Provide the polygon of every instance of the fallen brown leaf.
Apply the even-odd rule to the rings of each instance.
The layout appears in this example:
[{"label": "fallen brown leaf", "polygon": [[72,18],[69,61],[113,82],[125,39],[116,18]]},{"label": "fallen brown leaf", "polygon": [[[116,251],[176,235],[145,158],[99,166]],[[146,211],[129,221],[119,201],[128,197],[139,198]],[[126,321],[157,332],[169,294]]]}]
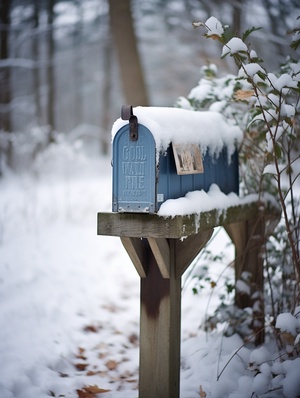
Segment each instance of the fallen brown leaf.
[{"label": "fallen brown leaf", "polygon": [[103,358],[107,357],[108,354],[105,352],[106,353],[101,352],[103,353],[99,353],[98,357],[101,359],[105,359]]},{"label": "fallen brown leaf", "polygon": [[88,391],[82,390],[76,390],[77,394],[78,394],[78,398],[96,398],[95,394],[87,392]]},{"label": "fallen brown leaf", "polygon": [[110,391],[112,390],[99,388],[97,385],[89,385],[91,386],[86,386],[82,389],[80,390],[76,390],[79,398],[97,398],[96,395],[97,394],[105,393]]},{"label": "fallen brown leaf", "polygon": [[118,364],[116,361],[112,360],[108,360],[105,364],[106,367],[110,370],[115,370],[117,368]]},{"label": "fallen brown leaf", "polygon": [[96,394],[108,392],[111,390],[107,389],[104,389],[100,388],[96,385],[91,385],[87,387],[85,387],[85,389],[94,394]]},{"label": "fallen brown leaf", "polygon": [[81,347],[79,347],[78,350],[78,354],[76,354],[76,358],[84,360],[86,360],[86,358],[84,354],[85,353],[85,349]]},{"label": "fallen brown leaf", "polygon": [[132,333],[128,338],[130,343],[134,345],[134,346],[138,346],[139,344],[139,339],[137,335],[138,334]]},{"label": "fallen brown leaf", "polygon": [[59,376],[63,378],[69,377],[69,375],[67,373],[59,372]]},{"label": "fallen brown leaf", "polygon": [[94,371],[90,370],[85,374],[88,376],[93,376],[98,374],[100,372],[98,371]]},{"label": "fallen brown leaf", "polygon": [[78,363],[73,366],[77,367],[75,368],[80,371],[84,371],[88,365],[89,364],[83,363]]},{"label": "fallen brown leaf", "polygon": [[92,325],[88,325],[84,327],[84,331],[87,332],[97,333],[99,329],[97,326]]},{"label": "fallen brown leaf", "polygon": [[206,396],[206,394],[204,390],[203,392],[202,385],[200,385],[200,386],[200,396],[201,398],[205,398]]}]

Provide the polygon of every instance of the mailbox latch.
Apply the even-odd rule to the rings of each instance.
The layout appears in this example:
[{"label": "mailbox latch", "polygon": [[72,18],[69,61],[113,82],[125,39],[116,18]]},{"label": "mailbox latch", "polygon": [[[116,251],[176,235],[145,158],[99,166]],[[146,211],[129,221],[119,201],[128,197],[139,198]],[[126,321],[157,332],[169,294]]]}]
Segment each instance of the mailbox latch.
[{"label": "mailbox latch", "polygon": [[136,116],[134,114],[133,116],[133,111],[132,106],[124,105],[123,104],[121,111],[121,116],[122,120],[129,120],[129,130],[130,140],[133,141],[137,141],[138,139],[138,120]]}]

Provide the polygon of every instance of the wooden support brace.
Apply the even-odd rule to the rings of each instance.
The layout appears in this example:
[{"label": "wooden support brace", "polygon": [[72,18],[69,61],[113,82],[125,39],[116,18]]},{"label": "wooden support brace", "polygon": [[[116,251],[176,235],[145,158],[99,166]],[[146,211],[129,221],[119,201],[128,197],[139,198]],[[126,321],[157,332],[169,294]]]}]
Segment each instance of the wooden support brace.
[{"label": "wooden support brace", "polygon": [[163,278],[170,278],[170,248],[167,239],[161,238],[148,238],[148,241],[151,248],[154,256],[158,265],[160,271]]},{"label": "wooden support brace", "polygon": [[145,278],[147,270],[145,266],[144,255],[144,245],[142,239],[138,238],[124,237],[120,237],[122,243],[128,254],[136,269],[138,273],[141,278]]}]

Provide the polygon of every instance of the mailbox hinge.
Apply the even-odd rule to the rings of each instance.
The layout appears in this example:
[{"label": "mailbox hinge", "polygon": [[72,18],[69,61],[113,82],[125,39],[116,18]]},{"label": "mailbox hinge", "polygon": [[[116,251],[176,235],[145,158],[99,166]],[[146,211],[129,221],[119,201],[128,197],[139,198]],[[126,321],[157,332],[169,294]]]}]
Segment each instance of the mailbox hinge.
[{"label": "mailbox hinge", "polygon": [[133,111],[132,106],[124,105],[123,104],[121,111],[121,116],[122,120],[129,120],[129,130],[130,140],[133,141],[137,141],[138,139],[138,120],[136,116],[134,114],[133,116]]}]

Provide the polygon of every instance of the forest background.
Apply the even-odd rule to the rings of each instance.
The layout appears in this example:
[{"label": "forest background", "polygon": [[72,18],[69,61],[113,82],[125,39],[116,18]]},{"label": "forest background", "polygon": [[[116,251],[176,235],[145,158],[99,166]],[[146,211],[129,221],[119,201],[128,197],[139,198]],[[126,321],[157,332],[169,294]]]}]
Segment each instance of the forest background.
[{"label": "forest background", "polygon": [[214,62],[222,73],[237,72],[236,67],[230,57],[220,60],[220,44],[201,38],[201,32],[192,26],[192,21],[204,21],[212,15],[231,26],[232,31],[238,34],[253,26],[264,28],[252,34],[251,41],[257,52],[264,55],[265,66],[275,70],[290,52],[288,31],[292,29],[295,16],[299,7],[296,0],[215,1],[197,0],[121,0],[86,0],[82,1],[36,0],[3,0],[0,5],[0,170],[3,174],[6,166],[15,170],[20,170],[30,165],[37,155],[58,138],[66,140],[72,145],[78,145],[78,139],[88,153],[100,156],[110,151],[110,132],[112,123],[119,117],[122,104],[162,106],[173,106],[179,96],[186,96],[199,80],[201,67],[209,62]]},{"label": "forest background", "polygon": [[[0,395],[6,398],[44,396],[80,396],[84,385],[94,383],[111,392],[109,396],[123,396],[126,389],[137,393],[138,373],[138,278],[118,239],[111,243],[95,234],[96,212],[111,207],[111,128],[123,104],[169,106],[185,102],[194,110],[206,109],[225,98],[227,115],[237,103],[228,93],[235,83],[235,76],[240,72],[234,58],[245,61],[245,53],[232,53],[221,60],[224,36],[206,40],[204,25],[195,30],[193,21],[205,21],[212,15],[238,35],[254,26],[263,28],[252,32],[246,41],[264,60],[263,66],[270,72],[277,71],[288,55],[299,57],[290,47],[295,20],[300,14],[299,1],[285,0],[224,1],[176,0],[171,1],[103,0],[62,1],[54,0],[0,0],[0,295],[2,304],[0,314]],[[266,148],[266,139],[272,137],[273,123],[262,123],[258,137],[250,130],[240,153],[241,191],[245,191],[247,176],[255,193],[266,182],[266,191],[277,198],[278,191],[285,194],[284,208],[288,210],[286,224],[282,220],[269,242],[265,264],[267,338],[266,345],[250,351],[242,338],[243,319],[232,303],[234,288],[231,261],[234,254],[226,236],[219,230],[195,267],[184,279],[183,298],[181,393],[183,397],[216,396],[248,397],[298,397],[300,392],[299,375],[299,349],[300,329],[299,306],[299,284],[293,271],[289,244],[286,226],[294,227],[295,242],[299,242],[299,151],[295,141],[298,125],[294,116],[299,114],[299,65],[294,65],[293,90],[287,94],[280,79],[264,72],[258,65],[261,61],[250,62],[245,69],[272,83],[255,87],[258,99],[272,99],[260,109],[265,114],[277,104],[274,121],[277,132],[285,124],[285,134]],[[287,191],[275,188],[264,174],[266,160],[270,176],[289,184]],[[224,334],[227,319],[238,322],[240,336]],[[202,76],[207,64],[217,65],[218,77]],[[188,95],[194,87],[199,94],[205,86],[208,97],[201,101]],[[239,117],[249,116],[248,103],[238,104]],[[273,160],[280,166],[277,175],[270,166]],[[279,329],[287,340],[280,346]],[[246,326],[252,319],[245,311]],[[221,249],[221,242],[226,245],[225,254]],[[209,334],[199,327],[204,328],[209,324]],[[217,71],[214,67],[205,72]]]}]

